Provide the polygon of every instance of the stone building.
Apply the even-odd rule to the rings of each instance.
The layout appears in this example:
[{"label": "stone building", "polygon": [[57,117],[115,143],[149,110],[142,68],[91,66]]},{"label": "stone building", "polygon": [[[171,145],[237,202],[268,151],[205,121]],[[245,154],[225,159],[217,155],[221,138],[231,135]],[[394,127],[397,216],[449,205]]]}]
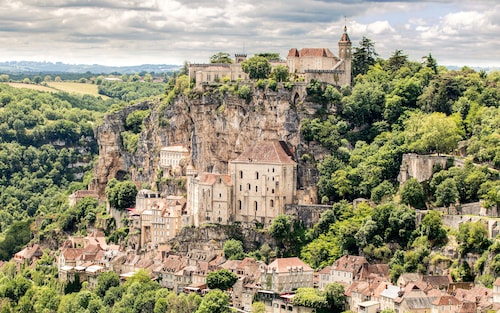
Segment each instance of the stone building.
[{"label": "stone building", "polygon": [[132,228],[130,238],[133,248],[141,248],[145,247],[149,244],[152,248],[164,243],[173,238],[180,230],[184,226],[183,219],[187,214],[186,209],[186,198],[182,196],[172,196],[163,197],[158,193],[154,191],[144,189],[139,191],[136,200],[136,208],[130,214],[132,224]]},{"label": "stone building", "polygon": [[[279,65],[287,65],[290,74],[309,82],[313,79],[339,86],[345,85],[351,83],[351,72],[352,44],[347,32],[347,28],[344,26],[344,31],[338,43],[338,56],[336,56],[327,48],[303,48],[299,50],[295,48],[290,49],[285,62],[281,61],[274,61],[270,62],[272,67]],[[195,80],[197,89],[201,89],[204,84],[218,82],[228,78],[231,82],[239,79],[248,80],[248,74],[244,73],[240,64],[246,60],[246,54],[236,54],[234,62],[229,64],[222,63],[200,64],[190,64],[189,69],[189,75],[190,79]]]},{"label": "stone building", "polygon": [[233,194],[233,188],[230,175],[204,173],[201,176],[194,178],[190,186],[191,188],[196,189],[196,201],[198,209],[194,210],[193,217],[194,225],[198,226],[202,223],[208,223],[213,222],[221,224],[226,224],[234,220],[234,214],[232,202]]},{"label": "stone building", "polygon": [[291,257],[289,258],[280,258],[276,259],[266,267],[263,268],[261,276],[261,281],[260,283],[263,289],[279,293],[292,292],[298,288],[309,287],[313,288],[314,270],[297,257]]},{"label": "stone building", "polygon": [[290,73],[304,77],[305,81],[309,82],[313,79],[323,82],[325,82],[339,86],[345,85],[351,83],[351,70],[352,44],[347,33],[347,27],[344,27],[344,31],[338,43],[338,57],[333,54],[328,48],[303,48],[299,50],[295,48],[290,49],[286,61]]},{"label": "stone building", "polygon": [[276,216],[284,213],[285,204],[290,204],[295,201],[296,193],[297,167],[290,149],[284,141],[261,141],[256,143],[245,151],[237,158],[229,162],[229,168],[231,179],[233,183],[235,220],[241,222],[248,223],[257,222],[268,226]]},{"label": "stone building", "polygon": [[181,145],[175,145],[171,146],[163,147],[160,151],[160,160],[159,165],[162,170],[164,170],[164,175],[173,176],[176,174],[178,175],[182,175],[181,166],[181,160],[190,158],[190,153],[188,149]]}]

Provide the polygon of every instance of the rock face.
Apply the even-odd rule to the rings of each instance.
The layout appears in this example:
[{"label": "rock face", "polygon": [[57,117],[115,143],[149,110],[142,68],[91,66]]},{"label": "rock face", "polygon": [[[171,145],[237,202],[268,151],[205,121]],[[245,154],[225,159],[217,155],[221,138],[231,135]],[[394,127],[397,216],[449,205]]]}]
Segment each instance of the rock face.
[{"label": "rock face", "polygon": [[[317,181],[317,173],[315,164],[301,162],[301,156],[305,152],[319,160],[326,152],[320,147],[310,145],[301,141],[300,130],[300,121],[305,117],[310,117],[317,111],[313,104],[303,103],[306,86],[296,86],[291,90],[280,88],[275,91],[266,91],[254,88],[252,100],[246,101],[231,93],[220,94],[217,90],[206,90],[204,94],[193,98],[180,94],[169,107],[160,111],[161,103],[143,102],[107,115],[103,123],[94,131],[99,144],[100,152],[94,175],[93,187],[102,197],[108,180],[115,177],[119,179],[127,175],[134,181],[153,184],[157,176],[160,148],[180,143],[190,149],[192,162],[198,172],[226,173],[228,169],[228,161],[235,158],[245,149],[257,140],[283,140],[294,148],[295,159],[298,163],[299,180],[297,186],[302,189],[315,186]],[[152,114],[144,121],[144,129],[140,135],[136,152],[132,154],[124,150],[120,134],[124,129],[124,121],[132,111],[150,109]]]}]

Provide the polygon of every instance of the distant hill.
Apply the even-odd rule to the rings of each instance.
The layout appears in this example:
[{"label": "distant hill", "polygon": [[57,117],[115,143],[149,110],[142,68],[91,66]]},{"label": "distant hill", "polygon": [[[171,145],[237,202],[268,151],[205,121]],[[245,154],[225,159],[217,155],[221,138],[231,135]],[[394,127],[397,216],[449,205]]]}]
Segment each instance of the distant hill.
[{"label": "distant hill", "polygon": [[127,74],[145,72],[165,73],[177,71],[182,67],[181,65],[163,64],[146,64],[134,66],[107,66],[95,64],[91,65],[85,64],[68,64],[60,62],[53,63],[49,62],[21,61],[9,61],[7,62],[0,62],[0,72],[7,73],[83,73],[90,72],[96,74],[105,74],[114,73]]}]

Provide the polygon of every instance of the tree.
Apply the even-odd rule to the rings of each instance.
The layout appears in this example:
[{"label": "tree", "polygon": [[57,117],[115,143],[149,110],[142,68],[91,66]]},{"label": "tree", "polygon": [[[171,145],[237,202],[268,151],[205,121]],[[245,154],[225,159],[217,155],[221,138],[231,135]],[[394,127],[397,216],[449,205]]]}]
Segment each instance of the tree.
[{"label": "tree", "polygon": [[245,256],[243,248],[243,245],[241,241],[234,239],[228,239],[224,244],[223,249],[225,257],[230,260],[240,260],[244,258]]},{"label": "tree", "polygon": [[409,150],[422,153],[427,153],[436,152],[437,154],[450,152],[457,147],[458,143],[461,138],[461,130],[452,116],[447,116],[443,113],[435,112],[431,114],[425,114],[421,112],[411,113],[409,118],[404,123],[404,136]]},{"label": "tree", "polygon": [[438,74],[437,62],[432,56],[430,52],[427,56],[423,57],[424,60],[425,58],[426,67],[431,69],[432,70],[434,74]]},{"label": "tree", "polygon": [[457,236],[457,241],[459,244],[459,251],[462,256],[469,252],[479,253],[479,254],[485,251],[491,243],[488,237],[488,232],[485,226],[482,222],[478,221],[476,222],[468,222],[460,224],[459,228],[459,232]]},{"label": "tree", "polygon": [[211,291],[203,297],[203,299],[195,313],[228,313],[232,312],[229,306],[230,302],[229,301],[230,299],[228,294],[220,290],[215,289]]},{"label": "tree", "polygon": [[112,271],[108,271],[110,272],[104,272],[100,274],[99,275],[97,279],[97,283],[96,287],[94,291],[96,294],[102,298],[106,294],[107,290],[113,287],[119,286],[120,282],[120,280],[118,274]]},{"label": "tree", "polygon": [[441,183],[436,187],[436,191],[435,195],[436,199],[436,206],[443,206],[448,207],[452,204],[456,203],[459,197],[459,195],[456,184],[455,179],[451,178],[447,178]]},{"label": "tree", "polygon": [[206,280],[208,288],[213,289],[219,289],[225,291],[232,287],[237,280],[238,276],[232,272],[226,269],[222,269],[208,273]]},{"label": "tree", "polygon": [[272,69],[272,76],[275,80],[279,82],[283,82],[288,81],[289,77],[289,71],[287,66],[283,65],[278,65]]},{"label": "tree", "polygon": [[417,209],[425,208],[425,202],[426,198],[424,190],[421,184],[414,178],[409,178],[403,185],[401,192],[401,203],[409,205]]},{"label": "tree", "polygon": [[253,56],[247,60],[242,63],[242,71],[248,74],[250,79],[264,79],[268,78],[271,71],[271,66],[267,58],[260,56]]},{"label": "tree", "polygon": [[333,283],[326,285],[324,292],[325,294],[327,303],[330,310],[329,312],[342,312],[344,309],[347,302],[347,299],[345,294],[345,290],[344,286],[338,283]]},{"label": "tree", "polygon": [[442,219],[439,212],[431,210],[423,217],[422,221],[417,230],[417,232],[420,236],[424,236],[434,245],[439,245],[445,243],[447,240],[447,236],[446,231],[443,227]]},{"label": "tree", "polygon": [[385,62],[384,67],[389,71],[392,73],[396,73],[399,69],[406,65],[408,61],[408,56],[404,54],[402,50],[396,49],[391,57]]},{"label": "tree", "polygon": [[226,64],[229,63],[233,63],[229,53],[223,52],[218,52],[210,57],[210,63],[222,63]]},{"label": "tree", "polygon": [[365,37],[363,37],[359,43],[359,47],[355,47],[354,49],[352,61],[352,70],[353,78],[360,74],[367,74],[369,67],[375,64],[375,57],[379,56],[375,51],[373,41]]},{"label": "tree", "polygon": [[137,194],[137,188],[133,182],[129,181],[118,182],[116,179],[111,179],[108,183],[106,190],[106,194],[109,202],[112,207],[121,210],[135,206],[135,201]]}]

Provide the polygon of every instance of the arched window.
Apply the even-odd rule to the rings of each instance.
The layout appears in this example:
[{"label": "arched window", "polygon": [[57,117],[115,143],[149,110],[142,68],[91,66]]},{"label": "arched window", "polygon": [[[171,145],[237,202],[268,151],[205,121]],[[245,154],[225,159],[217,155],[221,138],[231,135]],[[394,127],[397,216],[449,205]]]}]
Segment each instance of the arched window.
[{"label": "arched window", "polygon": [[257,181],[259,178],[259,174],[260,173],[256,172],[256,177]]},{"label": "arched window", "polygon": [[241,180],[243,177],[243,171],[240,171],[239,173]]},{"label": "arched window", "polygon": [[254,201],[255,210],[257,213],[258,208],[258,204],[257,201]]},{"label": "arched window", "polygon": [[238,200],[238,205],[240,211],[242,208],[242,201],[240,200]]},{"label": "arched window", "polygon": [[271,199],[270,202],[270,207],[274,207],[274,200]]},{"label": "arched window", "polygon": [[258,186],[256,186],[255,189],[256,192],[258,192]]}]

